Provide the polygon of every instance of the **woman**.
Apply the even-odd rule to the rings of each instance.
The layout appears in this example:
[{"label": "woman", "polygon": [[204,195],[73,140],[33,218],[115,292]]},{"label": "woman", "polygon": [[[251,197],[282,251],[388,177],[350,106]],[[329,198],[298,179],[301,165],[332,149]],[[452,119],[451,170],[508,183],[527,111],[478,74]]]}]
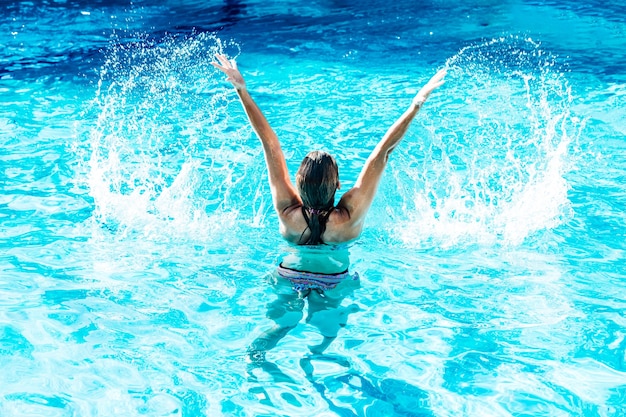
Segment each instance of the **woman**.
[{"label": "woman", "polygon": [[335,192],[340,187],[337,165],[333,157],[322,151],[311,152],[304,159],[296,175],[296,188],[291,182],[284,156],[277,137],[264,116],[248,92],[243,78],[234,60],[228,60],[226,56],[217,54],[218,63],[212,64],[225,73],[229,82],[234,86],[252,126],[262,143],[269,175],[269,179],[273,202],[280,221],[280,232],[287,241],[300,245],[337,244],[347,242],[358,237],[362,231],[366,215],[371,205],[390,154],[403,137],[412,121],[433,90],[444,83],[445,69],[438,71],[418,93],[407,110],[390,128],[368,158],[353,188],[344,194],[337,205],[333,204]]},{"label": "woman", "polygon": [[347,315],[357,307],[340,308],[341,301],[354,287],[357,276],[348,274],[349,260],[347,250],[337,249],[337,244],[348,242],[358,237],[362,231],[366,215],[371,205],[390,154],[405,134],[410,124],[433,90],[443,84],[444,70],[439,71],[418,93],[407,110],[390,128],[368,158],[353,188],[346,192],[335,206],[335,192],[340,187],[337,164],[332,156],[322,151],[313,151],[304,158],[296,175],[296,187],[292,184],[278,138],[247,90],[245,82],[234,61],[218,54],[213,65],[227,75],[227,79],[234,87],[252,126],[262,143],[268,172],[273,203],[280,221],[280,232],[285,239],[294,244],[315,247],[295,250],[286,256],[278,268],[275,283],[278,299],[268,305],[268,317],[275,321],[276,326],[254,341],[249,350],[251,359],[274,375],[278,373],[274,365],[265,363],[265,353],[302,320],[305,296],[309,302],[307,321],[319,328],[324,338],[321,344],[311,347],[312,353],[322,353],[337,335],[338,329],[346,325]]}]

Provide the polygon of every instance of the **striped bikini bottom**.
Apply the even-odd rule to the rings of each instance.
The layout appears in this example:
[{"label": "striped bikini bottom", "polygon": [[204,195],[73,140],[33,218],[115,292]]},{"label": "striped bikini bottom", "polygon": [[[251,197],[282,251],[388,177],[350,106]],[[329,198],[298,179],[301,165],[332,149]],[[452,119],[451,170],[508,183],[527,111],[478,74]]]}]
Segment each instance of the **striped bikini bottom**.
[{"label": "striped bikini bottom", "polygon": [[312,289],[327,290],[333,289],[341,282],[345,280],[358,280],[359,278],[357,273],[352,274],[347,271],[329,274],[301,271],[285,267],[280,264],[277,269],[277,272],[279,276],[286,279],[292,283],[294,290],[298,291],[298,292]]}]

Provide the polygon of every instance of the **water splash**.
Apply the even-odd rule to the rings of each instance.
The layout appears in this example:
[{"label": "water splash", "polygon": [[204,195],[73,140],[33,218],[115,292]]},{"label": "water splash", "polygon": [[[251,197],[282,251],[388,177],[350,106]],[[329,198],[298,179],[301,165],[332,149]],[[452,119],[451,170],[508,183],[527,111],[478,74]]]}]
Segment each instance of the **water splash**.
[{"label": "water splash", "polygon": [[95,204],[95,218],[99,224],[120,235],[131,233],[160,240],[169,236],[205,238],[235,224],[237,211],[230,195],[241,178],[234,172],[247,171],[237,164],[246,165],[251,155],[238,149],[241,134],[229,127],[228,110],[234,99],[233,95],[227,95],[223,79],[210,64],[216,52],[237,48],[237,44],[226,44],[211,34],[201,33],[184,37],[171,36],[157,41],[145,37],[128,44],[118,44],[111,47],[101,70],[94,107],[98,122],[91,132],[87,172],[89,189]]},{"label": "water splash", "polygon": [[406,191],[402,194],[405,219],[397,230],[403,242],[410,245],[419,245],[429,241],[446,247],[460,242],[518,244],[535,233],[558,225],[569,215],[568,184],[564,176],[568,169],[568,145],[579,132],[580,121],[570,114],[572,99],[569,86],[556,59],[531,40],[511,36],[464,48],[446,62],[449,69],[446,85],[437,93],[447,101],[439,105],[440,113],[436,118],[426,116],[423,123],[428,133],[418,149],[423,158],[404,154],[402,164],[409,168],[395,174],[397,181]]}]

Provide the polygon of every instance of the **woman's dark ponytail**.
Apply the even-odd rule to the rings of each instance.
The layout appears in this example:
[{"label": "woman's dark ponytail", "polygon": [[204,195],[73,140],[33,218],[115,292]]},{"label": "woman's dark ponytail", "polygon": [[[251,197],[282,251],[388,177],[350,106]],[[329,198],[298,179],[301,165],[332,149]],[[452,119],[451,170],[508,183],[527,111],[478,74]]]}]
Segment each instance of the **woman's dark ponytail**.
[{"label": "woman's dark ponytail", "polygon": [[324,244],[322,237],[326,229],[326,224],[332,210],[332,208],[327,210],[319,210],[307,208],[302,205],[302,212],[308,227],[310,234],[306,241],[302,242],[302,237],[306,231],[306,228],[303,232],[300,239],[300,245],[313,245]]},{"label": "woman's dark ponytail", "polygon": [[[326,229],[326,223],[334,207],[335,193],[339,185],[338,170],[336,162],[330,154],[322,151],[312,151],[303,160],[296,175],[296,186],[302,201],[302,212],[308,227],[302,233],[299,245],[315,245],[324,243],[322,237]],[[307,229],[310,230],[310,236],[304,241],[303,237]]]}]

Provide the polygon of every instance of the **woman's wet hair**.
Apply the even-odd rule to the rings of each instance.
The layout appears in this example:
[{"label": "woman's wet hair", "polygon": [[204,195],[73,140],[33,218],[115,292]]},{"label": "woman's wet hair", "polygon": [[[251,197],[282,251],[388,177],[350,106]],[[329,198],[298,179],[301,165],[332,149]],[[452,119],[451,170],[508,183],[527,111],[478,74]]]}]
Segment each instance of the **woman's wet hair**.
[{"label": "woman's wet hair", "polygon": [[322,151],[312,151],[303,160],[296,175],[296,186],[303,203],[302,211],[311,234],[306,241],[299,243],[306,245],[314,245],[324,243],[321,238],[326,228],[326,223],[334,207],[335,193],[339,184],[337,163],[331,155]]}]

